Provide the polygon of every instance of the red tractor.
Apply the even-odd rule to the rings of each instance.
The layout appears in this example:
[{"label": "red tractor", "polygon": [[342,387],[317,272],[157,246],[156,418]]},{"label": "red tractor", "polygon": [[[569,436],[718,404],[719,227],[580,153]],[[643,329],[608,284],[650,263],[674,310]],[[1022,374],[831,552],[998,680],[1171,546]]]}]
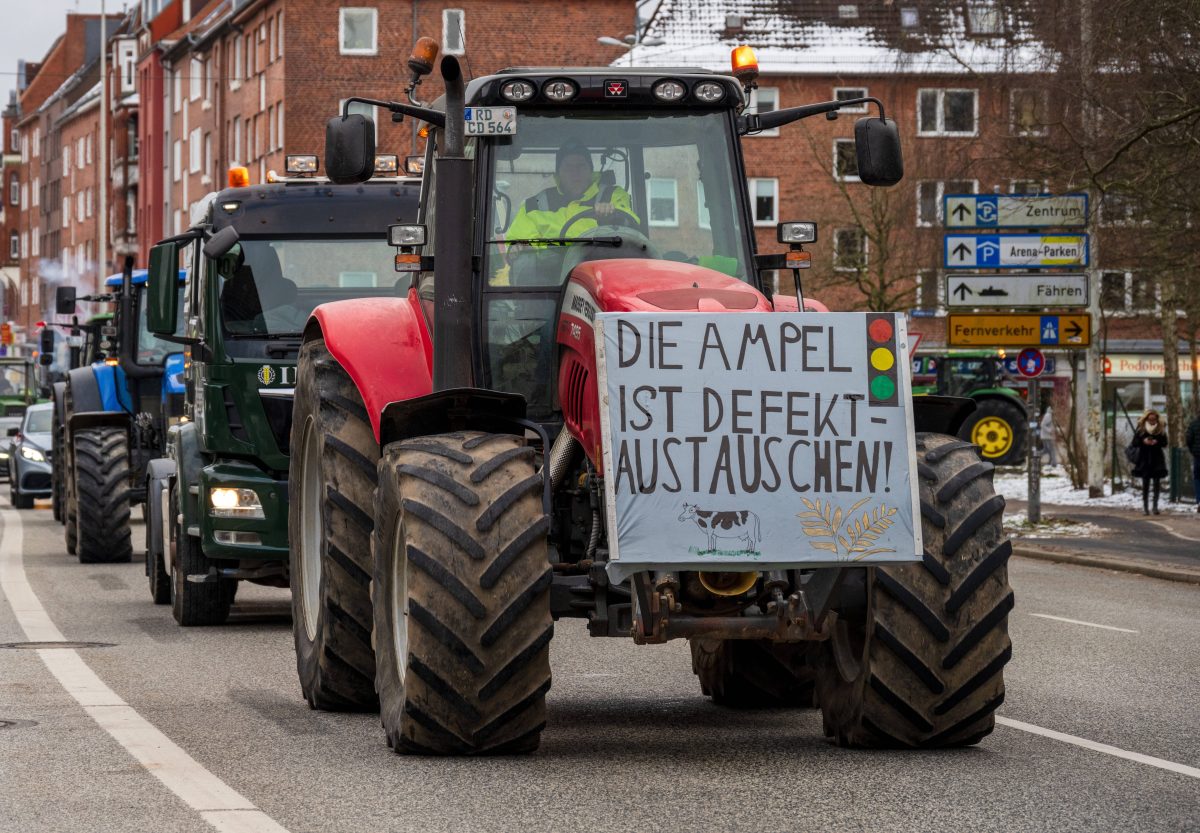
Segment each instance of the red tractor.
[{"label": "red tractor", "polygon": [[[826,733],[843,745],[923,747],[973,744],[992,731],[1010,653],[1006,538],[988,464],[954,435],[973,403],[946,397],[911,397],[902,315],[795,312],[813,224],[781,223],[787,255],[757,255],[739,137],[862,102],[834,101],[761,114],[744,112],[757,67],[743,63],[732,77],[698,69],[515,68],[465,83],[455,57],[441,59],[446,96],[434,105],[419,104],[412,92],[435,55],[414,56],[408,102],[369,101],[429,126],[419,224],[390,227],[398,270],[420,273],[407,297],[340,301],[317,307],[305,331],[295,390],[289,527],[295,639],[303,694],[315,709],[380,709],[389,744],[397,753],[452,754],[527,753],[538,746],[551,679],[549,648],[555,619],[583,618],[589,633],[651,643],[687,637],[701,690],[732,707],[820,705]],[[366,118],[344,113],[327,127],[327,172],[337,182],[364,181],[371,173],[374,129]],[[855,124],[859,177],[867,184],[892,185],[903,175],[896,127],[881,114]],[[796,277],[796,295],[771,295],[768,271]],[[682,384],[636,383],[637,374],[673,373]],[[748,488],[748,453],[763,463]]]}]

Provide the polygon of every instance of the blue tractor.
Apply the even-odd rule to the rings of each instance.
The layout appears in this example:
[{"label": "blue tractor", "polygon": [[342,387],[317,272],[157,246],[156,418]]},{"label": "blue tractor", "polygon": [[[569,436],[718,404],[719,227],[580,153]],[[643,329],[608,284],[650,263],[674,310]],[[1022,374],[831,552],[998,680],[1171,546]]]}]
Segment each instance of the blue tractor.
[{"label": "blue tractor", "polygon": [[[62,511],[67,549],[83,563],[124,562],[132,559],[130,519],[132,505],[145,503],[149,461],[163,457],[167,429],[182,419],[184,399],[184,357],[178,345],[155,336],[147,327],[146,270],[134,270],[130,258],[123,273],[106,278],[104,294],[78,297],[74,287],[59,287],[56,302],[58,314],[74,314],[77,301],[113,303],[113,319],[99,330],[99,340],[88,364],[69,370],[66,382],[55,392],[58,438],[61,450],[54,467],[62,483]],[[147,567],[156,601],[167,602],[169,586],[153,587],[161,572]],[[179,272],[179,285],[182,290],[186,273]]]}]

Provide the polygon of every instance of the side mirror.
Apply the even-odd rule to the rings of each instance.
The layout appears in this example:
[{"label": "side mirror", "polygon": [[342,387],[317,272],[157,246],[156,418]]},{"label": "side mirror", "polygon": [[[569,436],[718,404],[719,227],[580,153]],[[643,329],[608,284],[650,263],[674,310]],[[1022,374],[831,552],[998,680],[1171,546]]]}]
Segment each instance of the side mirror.
[{"label": "side mirror", "polygon": [[178,312],[179,286],[179,244],[175,242],[157,244],[150,251],[149,271],[145,301],[147,305],[147,322],[149,330],[160,335],[174,335]]},{"label": "side mirror", "polygon": [[203,254],[210,259],[218,259],[229,252],[239,241],[240,237],[237,229],[232,226],[227,226],[214,234],[203,246]]},{"label": "side mirror", "polygon": [[6,436],[11,437],[15,437],[19,432],[19,427],[11,427],[7,429]]},{"label": "side mirror", "polygon": [[326,171],[330,180],[336,184],[351,184],[368,181],[374,172],[375,152],[375,128],[372,120],[360,114],[333,117],[327,122],[325,156]]},{"label": "side mirror", "polygon": [[892,186],[903,178],[903,164],[899,134],[894,120],[877,118],[863,118],[856,121],[855,128],[856,151],[859,178],[865,184],[873,186]]},{"label": "side mirror", "polygon": [[75,313],[77,290],[75,286],[60,286],[56,288],[56,313],[60,315],[70,315]]}]

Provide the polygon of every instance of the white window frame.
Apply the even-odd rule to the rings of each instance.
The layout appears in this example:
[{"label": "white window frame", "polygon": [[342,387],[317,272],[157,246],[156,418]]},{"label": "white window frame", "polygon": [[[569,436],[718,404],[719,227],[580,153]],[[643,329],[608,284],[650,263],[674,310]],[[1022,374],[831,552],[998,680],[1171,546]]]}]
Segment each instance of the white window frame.
[{"label": "white window frame", "polygon": [[189,101],[195,102],[200,99],[203,89],[203,62],[197,57],[191,57],[189,64]]},{"label": "white window frame", "polygon": [[[979,90],[972,88],[918,88],[917,93],[916,111],[917,121],[917,136],[924,137],[973,137],[978,135],[979,127]],[[973,129],[969,131],[949,131],[944,128],[945,104],[945,97],[947,93],[970,93],[973,98]],[[936,124],[935,130],[922,130],[920,122],[921,116],[921,99],[924,94],[930,92],[937,93]]]},{"label": "white window frame", "polygon": [[[919,180],[916,187],[915,211],[916,215],[916,227],[925,228],[941,227],[944,223],[944,198],[948,192],[946,190],[946,182],[971,182],[971,190],[965,193],[979,194],[979,181],[975,179],[963,179],[961,180]],[[935,216],[933,222],[924,222],[921,217],[921,202],[920,193],[921,185],[935,184]],[[955,191],[954,193],[964,193]]]},{"label": "white window frame", "polygon": [[212,134],[209,132],[204,134],[203,145],[203,151],[204,157],[202,173],[202,184],[212,184],[213,178]]},{"label": "white window frame", "polygon": [[86,217],[91,218],[94,214],[95,201],[94,200],[94,189],[90,187],[86,190],[86,197],[85,201],[86,205]]},{"label": "white window frame", "polygon": [[1033,88],[1014,88],[1009,91],[1009,127],[1010,135],[1021,137],[1043,137],[1049,134],[1049,125],[1043,124],[1033,129],[1025,129],[1018,127],[1016,120],[1016,111],[1015,100],[1017,95],[1023,93],[1031,93],[1037,95],[1041,100],[1042,111],[1048,114],[1048,106],[1049,100],[1047,91]]},{"label": "white window frame", "polygon": [[20,133],[18,128],[10,128],[10,135],[9,139],[10,143],[10,152],[16,153],[19,151],[20,143]]},{"label": "white window frame", "polygon": [[86,208],[85,191],[81,190],[76,193],[75,205],[76,213],[76,222],[83,222],[86,218]]},{"label": "white window frame", "polygon": [[21,185],[20,202],[20,210],[25,211],[28,207],[28,184],[23,182]]},{"label": "white window frame", "polygon": [[135,235],[137,230],[136,192],[132,189],[126,191],[125,203],[126,213],[126,234],[130,236]]},{"label": "white window frame", "polygon": [[[851,138],[834,138],[832,146],[833,155],[831,171],[835,180],[842,182],[861,182],[861,178],[858,174],[840,175],[838,171],[839,150],[839,146],[844,145],[849,145],[853,151],[855,147],[855,140]],[[857,169],[857,157],[855,157],[855,165]]]},{"label": "white window frame", "polygon": [[282,150],[284,147],[284,104],[282,99],[276,106],[276,115],[278,122],[277,133],[278,149]]},{"label": "white window frame", "polygon": [[[442,13],[442,39],[441,48],[443,54],[459,56],[464,55],[466,50],[465,17],[465,11],[460,8],[443,8]],[[453,30],[459,42],[457,48],[451,48],[448,35]],[[457,26],[452,26],[452,19],[457,16]]]},{"label": "white window frame", "polygon": [[[751,91],[747,111],[757,114],[760,113],[759,104],[761,93],[768,92],[774,95],[774,105],[770,111],[780,109],[780,91],[778,87],[761,87]],[[760,130],[750,135],[761,137],[772,137],[780,135],[780,129],[778,127]]]},{"label": "white window frame", "polygon": [[267,108],[268,138],[268,151],[273,152],[276,148],[276,122],[273,104]]},{"label": "white window frame", "polygon": [[40,207],[40,177],[34,177],[30,190],[30,203],[31,207]]},{"label": "white window frame", "polygon": [[177,113],[181,111],[183,94],[182,79],[182,74],[181,70],[177,68],[172,71],[172,83],[171,87],[172,95],[172,111]]},{"label": "white window frame", "polygon": [[177,139],[173,142],[172,151],[172,181],[179,182],[182,176],[182,141]]},{"label": "white window frame", "polygon": [[32,149],[32,154],[33,158],[38,158],[40,154],[40,143],[41,139],[40,126],[35,128],[33,132]]},{"label": "white window frame", "polygon": [[75,147],[77,162],[77,167],[81,170],[83,170],[86,164],[86,154],[84,137],[79,137],[76,142],[76,147]]},{"label": "white window frame", "polygon": [[[965,22],[968,35],[979,37],[998,37],[1004,34],[1006,27],[1003,11],[994,0],[968,0],[965,12]],[[977,13],[995,17],[995,23],[994,28],[980,28],[976,23],[974,17]]]},{"label": "white window frame", "polygon": [[189,162],[188,172],[192,174],[199,173],[201,169],[202,131],[200,127],[195,127],[189,134],[188,140]]},{"label": "white window frame", "polygon": [[243,40],[239,35],[235,35],[231,42],[233,54],[233,71],[230,75],[230,90],[240,89],[242,76],[244,59],[243,50],[244,52]]},{"label": "white window frame", "polygon": [[[839,93],[844,93],[855,92],[861,94],[847,96],[847,98],[854,98],[867,97],[869,94],[869,88],[865,87],[856,87],[844,86],[844,87],[833,87],[833,100],[839,100]],[[839,112],[844,113],[864,113],[868,112],[868,103],[864,103],[840,108]]]},{"label": "white window frame", "polygon": [[[647,216],[649,227],[679,227],[679,212],[678,183],[676,179],[664,177],[655,177],[647,180]],[[654,196],[651,188],[656,184],[669,184],[671,191],[671,198],[673,205],[672,216],[670,220],[652,220],[652,208]]]},{"label": "white window frame", "polygon": [[[1047,193],[1049,189],[1047,181],[1013,179],[1009,181],[1009,194],[1020,195],[1029,195]],[[1019,192],[1016,190],[1018,183],[1038,183],[1038,192]]]},{"label": "white window frame", "polygon": [[[374,7],[341,7],[339,11],[339,26],[338,37],[339,53],[343,55],[362,56],[370,56],[378,54],[378,9]],[[345,43],[347,12],[369,12],[371,19],[371,46],[367,48],[348,48]]]},{"label": "white window frame", "polygon": [[[779,223],[778,218],[780,213],[779,196],[779,178],[770,178],[756,177],[747,179],[750,203],[754,227],[774,227]],[[757,183],[770,183],[773,191],[773,196],[774,215],[769,218],[760,218],[757,214]]]},{"label": "white window frame", "polygon": [[93,161],[94,148],[93,135],[89,133],[86,137],[85,144],[85,154],[86,164],[91,165]]},{"label": "white window frame", "polygon": [[[923,269],[918,271],[914,278],[914,301],[912,309],[929,315],[941,314],[945,312],[945,281],[941,273],[935,269]],[[922,305],[923,290],[929,281],[933,282],[934,290],[934,307],[929,307]]]},{"label": "white window frame", "polygon": [[863,266],[869,265],[869,239],[864,229],[860,227],[843,227],[834,229],[832,237],[833,241],[832,251],[833,255],[833,267],[834,271],[843,272],[853,272],[858,271],[857,267],[849,266],[842,266],[838,265],[839,261],[838,242],[839,235],[844,232],[858,232],[861,236],[862,242],[863,262]]},{"label": "white window frame", "polygon": [[20,202],[20,183],[19,176],[14,173],[10,176],[9,185],[9,204],[15,206],[19,206]]},{"label": "white window frame", "polygon": [[9,250],[9,260],[15,260],[20,258],[20,234],[15,230],[10,231]]},{"label": "white window frame", "polygon": [[698,179],[696,180],[697,208],[697,224],[700,229],[711,230],[711,213],[709,210],[706,218],[705,213],[707,210],[703,183]]},{"label": "white window frame", "polygon": [[231,166],[244,164],[245,158],[242,152],[242,140],[241,121],[240,116],[234,115],[232,122],[231,129],[233,136],[232,148],[233,154],[231,162]]}]

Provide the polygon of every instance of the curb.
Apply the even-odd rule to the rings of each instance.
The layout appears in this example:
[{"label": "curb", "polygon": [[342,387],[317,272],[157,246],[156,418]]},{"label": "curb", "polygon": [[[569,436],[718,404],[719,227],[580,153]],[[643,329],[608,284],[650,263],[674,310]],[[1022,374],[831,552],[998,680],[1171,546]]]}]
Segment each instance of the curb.
[{"label": "curb", "polygon": [[1079,554],[1041,548],[1014,542],[1012,555],[1038,560],[1126,572],[1164,580],[1195,584],[1200,584],[1200,569],[1170,565],[1142,560],[1090,554]]}]

